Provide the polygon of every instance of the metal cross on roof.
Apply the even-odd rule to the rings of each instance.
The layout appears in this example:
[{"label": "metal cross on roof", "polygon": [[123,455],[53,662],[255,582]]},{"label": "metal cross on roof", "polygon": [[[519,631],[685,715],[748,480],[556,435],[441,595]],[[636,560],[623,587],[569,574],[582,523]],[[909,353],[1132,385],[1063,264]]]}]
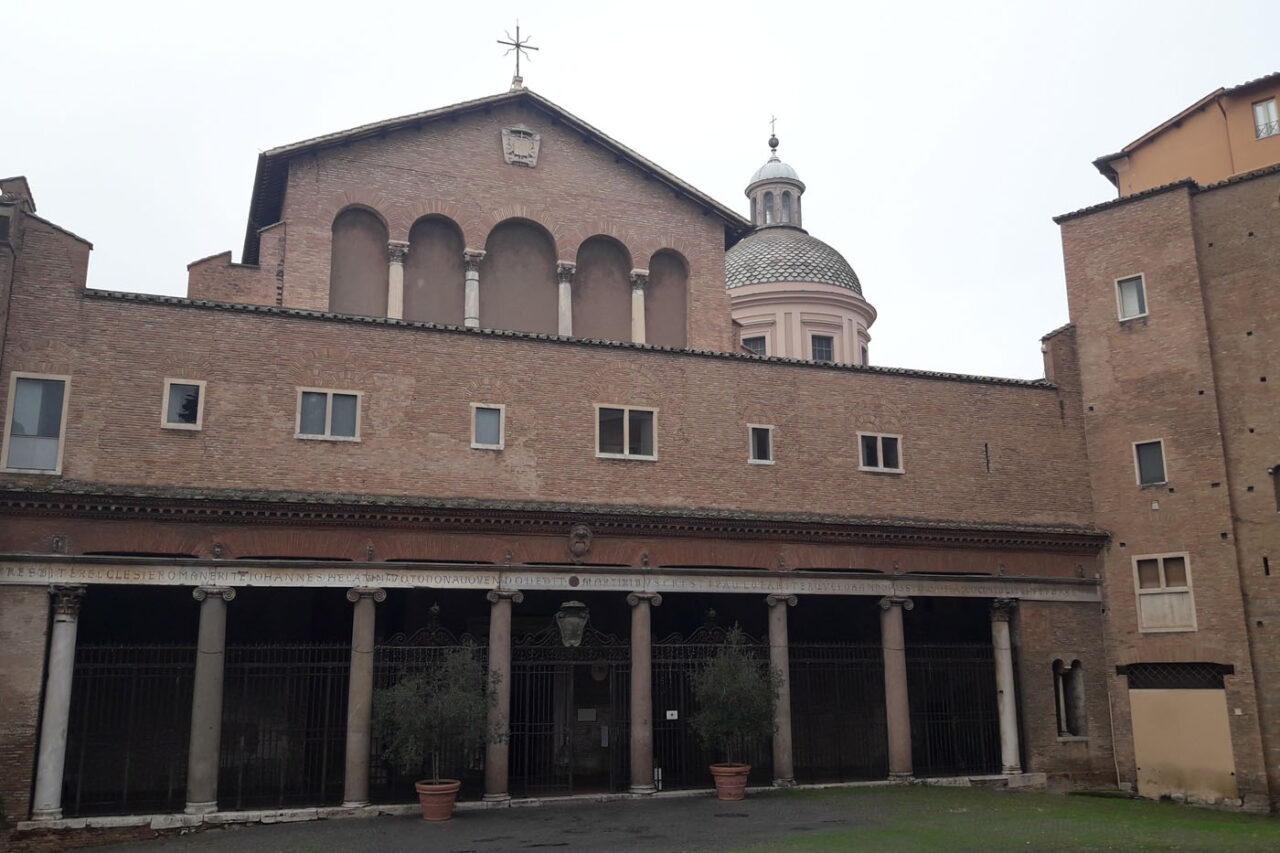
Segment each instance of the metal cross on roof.
[{"label": "metal cross on roof", "polygon": [[776,135],[776,116],[772,116],[770,120],[771,130],[771,135]]},{"label": "metal cross on roof", "polygon": [[504,53],[504,57],[514,51],[516,54],[516,66],[515,75],[518,79],[521,75],[520,70],[520,62],[521,54],[531,50],[537,51],[539,48],[528,45],[529,39],[520,39],[520,26],[517,19],[516,32],[514,40],[509,32],[505,30],[506,41],[498,40],[498,44],[508,45],[509,49]]}]

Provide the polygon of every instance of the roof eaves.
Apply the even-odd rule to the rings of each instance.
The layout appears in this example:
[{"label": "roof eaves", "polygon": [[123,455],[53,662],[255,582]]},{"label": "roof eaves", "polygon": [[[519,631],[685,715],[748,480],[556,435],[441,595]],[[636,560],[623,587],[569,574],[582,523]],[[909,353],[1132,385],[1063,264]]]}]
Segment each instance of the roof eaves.
[{"label": "roof eaves", "polygon": [[1074,323],[1069,322],[1048,332],[1040,338],[1042,342],[1074,328]]},{"label": "roof eaves", "polygon": [[38,221],[84,244],[92,250],[93,245],[90,241],[59,225],[34,213],[26,213],[25,216]]},{"label": "roof eaves", "polygon": [[1268,175],[1280,172],[1280,162],[1263,168],[1239,174],[1215,183],[1204,185],[1196,185],[1193,192],[1198,194],[1232,185]]},{"label": "roof eaves", "polygon": [[1235,94],[1245,90],[1251,89],[1266,83],[1276,82],[1280,82],[1280,72],[1273,72],[1273,73],[1262,76],[1231,87],[1227,87],[1224,91],[1225,94]]},{"label": "roof eaves", "polygon": [[1196,191],[1198,187],[1195,181],[1189,178],[1185,178],[1174,182],[1156,187],[1140,192],[1052,217],[1053,221],[1058,224],[1135,201],[1185,188],[1192,192]]}]

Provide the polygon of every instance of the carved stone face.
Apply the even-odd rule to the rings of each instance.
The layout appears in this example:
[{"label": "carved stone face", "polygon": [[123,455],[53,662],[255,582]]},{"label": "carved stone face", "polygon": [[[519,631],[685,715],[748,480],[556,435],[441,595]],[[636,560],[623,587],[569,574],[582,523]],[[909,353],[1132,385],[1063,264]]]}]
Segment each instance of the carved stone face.
[{"label": "carved stone face", "polygon": [[569,536],[569,550],[574,559],[580,559],[588,553],[592,544],[593,535],[591,529],[582,523],[572,526]]},{"label": "carved stone face", "polygon": [[563,603],[554,618],[561,635],[563,646],[570,648],[580,646],[589,617],[589,608],[580,601],[569,601]]}]

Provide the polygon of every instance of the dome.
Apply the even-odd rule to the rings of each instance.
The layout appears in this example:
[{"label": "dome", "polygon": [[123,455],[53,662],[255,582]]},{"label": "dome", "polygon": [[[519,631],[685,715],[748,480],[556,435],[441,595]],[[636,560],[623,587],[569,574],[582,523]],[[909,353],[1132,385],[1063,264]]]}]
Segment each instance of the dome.
[{"label": "dome", "polygon": [[753,284],[772,282],[809,282],[829,284],[849,289],[862,296],[859,278],[844,257],[832,247],[797,228],[780,226],[758,229],[733,246],[726,254],[726,287],[730,289]]},{"label": "dome", "polygon": [[776,155],[770,157],[768,161],[754,173],[748,185],[750,185],[762,180],[775,179],[788,179],[799,181],[798,174],[794,168],[779,160]]}]

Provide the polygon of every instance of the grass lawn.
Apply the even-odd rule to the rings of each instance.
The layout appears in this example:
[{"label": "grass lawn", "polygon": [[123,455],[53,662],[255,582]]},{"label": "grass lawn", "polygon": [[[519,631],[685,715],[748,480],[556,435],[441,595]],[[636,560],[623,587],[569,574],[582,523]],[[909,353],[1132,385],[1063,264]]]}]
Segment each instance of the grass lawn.
[{"label": "grass lawn", "polygon": [[818,829],[742,850],[912,851],[1072,850],[1280,851],[1280,818],[1156,802],[1041,793],[1006,792],[977,788],[910,787],[837,789],[786,792],[785,796],[815,801],[832,812],[831,829]]}]

